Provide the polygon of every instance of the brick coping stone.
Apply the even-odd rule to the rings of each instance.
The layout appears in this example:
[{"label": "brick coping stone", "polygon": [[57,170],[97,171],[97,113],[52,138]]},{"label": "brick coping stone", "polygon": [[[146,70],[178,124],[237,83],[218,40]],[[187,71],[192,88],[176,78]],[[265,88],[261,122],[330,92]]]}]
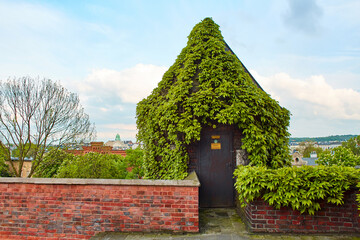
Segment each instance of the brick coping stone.
[{"label": "brick coping stone", "polygon": [[0,178],[0,183],[12,183],[35,184],[50,184],[73,185],[130,185],[135,186],[133,185],[144,186],[178,186],[199,187],[200,183],[198,178],[195,172],[192,172],[188,177],[183,180],[160,180],[138,179],[88,179],[66,178],[28,178],[10,177],[6,177]]}]

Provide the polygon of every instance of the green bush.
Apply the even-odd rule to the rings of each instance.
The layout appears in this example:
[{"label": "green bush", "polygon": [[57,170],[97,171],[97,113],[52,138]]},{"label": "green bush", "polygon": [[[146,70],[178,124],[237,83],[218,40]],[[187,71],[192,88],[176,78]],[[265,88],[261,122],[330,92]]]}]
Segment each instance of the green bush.
[{"label": "green bush", "polygon": [[360,153],[360,134],[359,136],[351,138],[345,142],[342,143],[342,146],[351,150],[354,155],[358,155],[359,157]]},{"label": "green bush", "polygon": [[360,156],[355,156],[351,150],[342,146],[340,146],[333,149],[324,151],[315,162],[320,165],[325,165],[330,166],[334,165],[343,166],[353,167],[360,164]]},{"label": "green bush", "polygon": [[57,173],[55,177],[60,178],[90,178],[113,179],[125,179],[128,173],[127,169],[127,165],[125,161],[123,156],[119,155],[110,154],[90,153],[86,153],[88,154],[78,156],[70,155],[64,160],[62,164],[59,168]]},{"label": "green bush", "polygon": [[[132,149],[126,150],[126,157],[119,155],[108,154],[90,153],[84,155],[76,156],[65,151],[57,149],[53,149],[48,152],[44,158],[43,162],[37,167],[34,177],[49,178],[55,177],[60,178],[98,178],[131,179],[142,178],[143,174],[143,151],[139,148],[137,149]],[[0,171],[2,166],[0,163]]]},{"label": "green bush", "polygon": [[12,175],[9,169],[9,166],[10,165],[6,164],[5,160],[6,158],[6,154],[4,149],[0,147],[0,177],[11,177]]},{"label": "green bush", "polygon": [[[276,169],[268,169],[263,167],[239,166],[234,173],[236,180],[235,187],[239,194],[239,198],[240,204],[244,207],[246,203],[261,198],[273,206],[278,209],[283,206],[298,210],[302,213],[307,212],[311,214],[320,209],[320,202],[324,200],[329,203],[338,204],[343,204],[344,192],[358,183],[360,170],[351,167],[335,166],[317,166],[287,167]],[[360,201],[360,196],[357,200]]]},{"label": "green bush", "polygon": [[0,156],[0,177],[12,177],[12,175],[9,169],[9,165],[6,164],[3,158],[2,160]]},{"label": "green bush", "polygon": [[46,153],[43,159],[35,171],[33,177],[44,178],[51,178],[55,176],[57,174],[58,170],[63,162],[66,158],[72,158],[71,154],[70,154],[63,150],[59,149],[53,149]]},{"label": "green bush", "polygon": [[126,150],[126,154],[125,161],[129,169],[130,167],[131,169],[132,170],[128,173],[127,178],[142,178],[144,174],[143,165],[143,149],[142,151],[139,147],[135,149],[130,149]]}]

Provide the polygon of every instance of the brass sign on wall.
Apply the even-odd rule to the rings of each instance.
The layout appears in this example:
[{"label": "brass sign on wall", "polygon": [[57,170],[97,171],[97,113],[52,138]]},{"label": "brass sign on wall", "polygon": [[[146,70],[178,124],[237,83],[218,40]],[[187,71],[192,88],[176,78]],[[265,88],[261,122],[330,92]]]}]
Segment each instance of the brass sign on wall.
[{"label": "brass sign on wall", "polygon": [[220,140],[220,135],[211,135],[211,149],[213,150],[217,150],[221,149],[221,143],[219,142]]},{"label": "brass sign on wall", "polygon": [[212,139],[211,148],[213,150],[217,150],[221,149],[221,143],[219,142],[220,138],[220,135],[212,135],[211,138]]},{"label": "brass sign on wall", "polygon": [[211,143],[211,149],[216,149],[214,150],[221,149],[221,143]]}]

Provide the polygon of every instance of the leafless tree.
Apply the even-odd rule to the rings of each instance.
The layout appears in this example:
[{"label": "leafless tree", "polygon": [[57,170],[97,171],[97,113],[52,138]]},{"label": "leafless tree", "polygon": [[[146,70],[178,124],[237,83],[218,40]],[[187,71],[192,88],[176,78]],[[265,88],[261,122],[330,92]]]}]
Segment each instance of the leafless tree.
[{"label": "leafless tree", "polygon": [[[22,172],[25,157],[31,152],[31,156],[33,156],[32,167],[28,177],[32,175],[43,159],[46,149],[50,146],[63,146],[69,143],[83,142],[92,139],[95,133],[95,129],[94,125],[90,123],[89,117],[84,111],[77,95],[68,91],[58,83],[48,79],[35,79],[28,77],[12,78],[0,82],[0,146],[7,154],[6,160],[9,162],[16,176],[20,177]],[[11,148],[17,148],[18,154],[17,165],[11,159]]]}]

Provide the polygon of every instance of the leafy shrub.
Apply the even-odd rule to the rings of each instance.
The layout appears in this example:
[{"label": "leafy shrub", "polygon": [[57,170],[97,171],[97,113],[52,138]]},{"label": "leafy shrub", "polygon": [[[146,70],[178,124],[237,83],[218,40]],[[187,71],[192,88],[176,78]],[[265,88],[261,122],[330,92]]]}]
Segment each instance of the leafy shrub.
[{"label": "leafy shrub", "polygon": [[320,154],[319,158],[315,161],[317,164],[331,166],[331,165],[346,166],[353,167],[360,164],[360,156],[358,156],[354,155],[352,151],[349,149],[342,146],[338,146],[340,147],[333,148],[332,150],[327,150]]},{"label": "leafy shrub", "polygon": [[342,146],[351,150],[354,155],[358,155],[359,157],[360,153],[360,135],[352,138],[351,138],[345,142],[342,143]]},{"label": "leafy shrub", "polygon": [[125,161],[128,167],[128,170],[131,169],[128,174],[127,177],[128,178],[142,178],[144,174],[143,165],[143,149],[142,151],[139,147],[135,149],[130,149],[126,150],[126,154]]},{"label": "leafy shrub", "polygon": [[[76,156],[59,149],[53,149],[48,152],[44,158],[44,161],[37,167],[34,177],[49,178],[55,177],[62,178],[104,178],[125,179],[123,178],[131,179],[142,178],[143,174],[143,152],[139,147],[138,149],[132,149],[126,150],[127,154],[125,158],[119,155],[108,154],[90,153],[84,155]],[[0,171],[1,169],[1,163],[0,165]]]},{"label": "leafy shrub", "polygon": [[6,164],[3,158],[2,160],[0,156],[0,177],[12,177],[12,175],[9,169],[9,165]]},{"label": "leafy shrub", "polygon": [[46,153],[43,159],[39,165],[36,169],[33,176],[35,177],[42,178],[51,178],[55,176],[57,174],[58,170],[63,162],[66,158],[71,158],[71,154],[67,153],[67,152],[60,149],[53,149]]},{"label": "leafy shrub", "polygon": [[[235,187],[239,194],[239,201],[242,206],[246,206],[246,203],[261,198],[276,208],[287,206],[302,213],[307,212],[311,214],[320,209],[320,202],[324,200],[329,203],[338,204],[343,204],[343,200],[344,192],[352,186],[355,186],[359,180],[359,170],[351,167],[335,166],[319,166],[313,167],[309,166],[295,167],[287,167],[276,169],[268,169],[263,167],[239,166],[234,173],[236,180]],[[360,197],[357,198],[360,202]]]},{"label": "leafy shrub", "polygon": [[127,165],[124,159],[121,155],[108,154],[92,153],[93,152],[82,155],[77,155],[79,156],[70,155],[64,160],[62,164],[59,168],[57,173],[55,177],[60,178],[91,178],[114,179],[125,179],[128,173],[127,169]]},{"label": "leafy shrub", "polygon": [[9,165],[5,163],[6,156],[6,152],[5,154],[6,149],[4,150],[1,146],[0,149],[0,177],[11,177],[12,175],[9,169]]}]

